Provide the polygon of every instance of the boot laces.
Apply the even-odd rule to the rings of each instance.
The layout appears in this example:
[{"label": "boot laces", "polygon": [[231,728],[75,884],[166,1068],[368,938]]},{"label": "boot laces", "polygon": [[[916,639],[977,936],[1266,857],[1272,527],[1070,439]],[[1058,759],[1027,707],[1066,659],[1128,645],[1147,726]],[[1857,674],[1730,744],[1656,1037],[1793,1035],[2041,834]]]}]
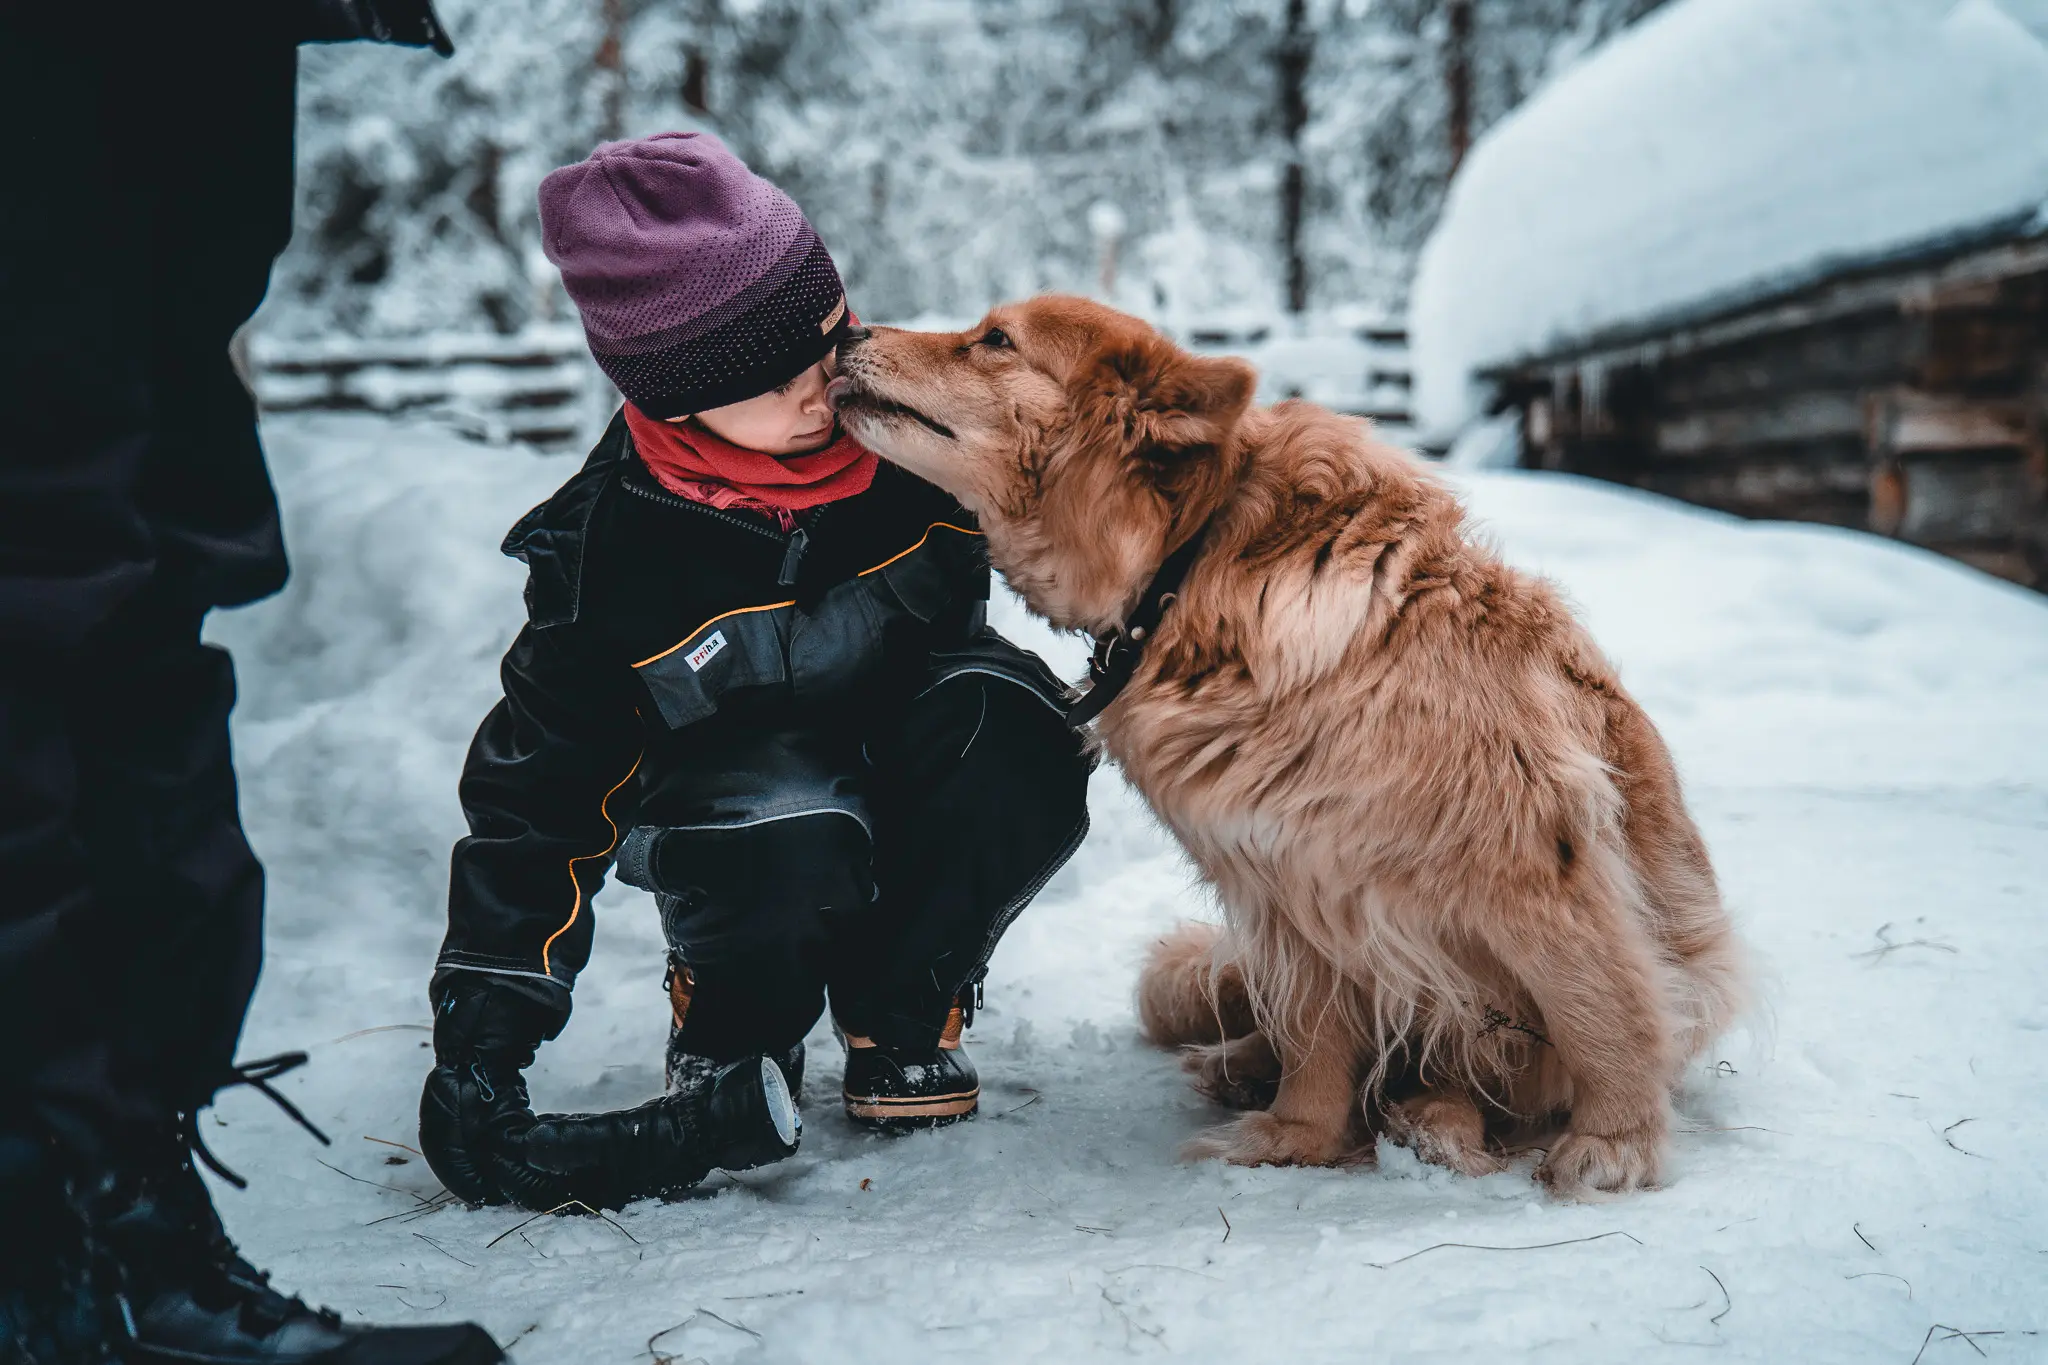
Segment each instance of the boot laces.
[{"label": "boot laces", "polygon": [[[260,1337],[269,1336],[295,1317],[311,1314],[330,1326],[339,1324],[339,1316],[330,1309],[315,1307],[271,1287],[269,1272],[258,1270],[244,1258],[216,1219],[196,1216],[186,1220],[187,1231],[195,1235],[201,1257],[219,1294],[236,1303],[240,1319]],[[219,1088],[248,1085],[264,1095],[323,1145],[332,1145],[330,1138],[269,1082],[307,1063],[308,1055],[300,1050],[233,1065]],[[247,1189],[247,1180],[224,1163],[205,1145],[194,1110],[180,1113],[176,1135],[182,1146],[217,1176],[237,1189]],[[133,1322],[124,1293],[120,1305],[133,1335]]]},{"label": "boot laces", "polygon": [[[323,1145],[332,1146],[332,1140],[294,1104],[270,1084],[272,1080],[307,1063],[309,1059],[305,1051],[292,1051],[231,1066],[221,1088],[247,1084],[270,1100]],[[180,1134],[191,1152],[217,1176],[239,1190],[247,1189],[247,1180],[227,1166],[206,1146],[199,1128],[196,1111],[189,1111],[181,1115]]]}]

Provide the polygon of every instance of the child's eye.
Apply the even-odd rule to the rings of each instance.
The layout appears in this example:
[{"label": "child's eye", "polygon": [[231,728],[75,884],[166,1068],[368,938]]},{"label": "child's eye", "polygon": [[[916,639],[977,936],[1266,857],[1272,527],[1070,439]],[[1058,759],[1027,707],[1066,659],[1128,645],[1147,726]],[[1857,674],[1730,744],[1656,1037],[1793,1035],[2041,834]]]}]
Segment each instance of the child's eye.
[{"label": "child's eye", "polygon": [[783,383],[772,391],[779,396],[785,396],[791,392],[796,382],[794,378]]}]

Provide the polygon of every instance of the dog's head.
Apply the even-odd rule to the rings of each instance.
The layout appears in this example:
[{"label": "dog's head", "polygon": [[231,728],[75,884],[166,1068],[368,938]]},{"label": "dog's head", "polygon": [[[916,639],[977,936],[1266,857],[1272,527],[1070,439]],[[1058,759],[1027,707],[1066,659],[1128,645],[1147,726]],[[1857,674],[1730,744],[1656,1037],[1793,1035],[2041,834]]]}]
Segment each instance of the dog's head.
[{"label": "dog's head", "polygon": [[1256,373],[1241,360],[1198,357],[1177,347],[1143,321],[1082,298],[1044,296],[997,308],[964,333],[924,333],[878,327],[843,346],[833,392],[844,426],[867,447],[951,493],[980,518],[994,564],[1029,603],[1057,626],[1102,631],[1119,623],[1168,550],[1208,518],[1234,483],[1241,455],[1233,434],[1255,390]]}]

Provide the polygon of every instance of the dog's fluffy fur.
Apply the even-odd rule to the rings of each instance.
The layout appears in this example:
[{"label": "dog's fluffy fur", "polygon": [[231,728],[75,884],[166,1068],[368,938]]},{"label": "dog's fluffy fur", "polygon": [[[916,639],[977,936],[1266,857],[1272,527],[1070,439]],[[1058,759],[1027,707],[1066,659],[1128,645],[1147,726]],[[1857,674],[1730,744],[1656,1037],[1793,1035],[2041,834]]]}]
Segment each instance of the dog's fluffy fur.
[{"label": "dog's fluffy fur", "polygon": [[1082,299],[1046,297],[999,309],[968,333],[928,334],[881,328],[842,351],[841,416],[860,441],[954,494],[981,519],[995,567],[1053,626],[1099,633],[1121,624],[1165,557],[1207,524],[1207,540],[1127,689],[1101,717],[1098,738],[1215,885],[1225,927],[1184,926],[1155,947],[1139,986],[1140,1019],[1154,1040],[1188,1046],[1198,1087],[1249,1112],[1196,1147],[1240,1163],[1338,1163],[1363,1157],[1376,1130],[1460,1171],[1495,1170],[1503,1134],[1568,1118],[1538,1170],[1560,1192],[1630,1189],[1657,1180],[1680,1070],[1729,1022],[1742,997],[1741,955],[1662,738],[1554,590],[1465,537],[1460,504],[1419,462],[1377,441],[1366,424],[1297,401],[1255,410],[1249,366],[1183,352],[1142,322]]}]

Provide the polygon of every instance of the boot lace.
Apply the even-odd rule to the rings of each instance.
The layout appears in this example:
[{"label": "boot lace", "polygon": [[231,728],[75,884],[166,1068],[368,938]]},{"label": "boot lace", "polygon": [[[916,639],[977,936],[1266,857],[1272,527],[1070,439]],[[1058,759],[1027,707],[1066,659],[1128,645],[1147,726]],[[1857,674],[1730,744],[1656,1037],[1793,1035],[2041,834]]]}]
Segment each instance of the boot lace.
[{"label": "boot lace", "polygon": [[[306,1064],[309,1059],[305,1051],[292,1051],[231,1066],[221,1089],[247,1084],[269,1099],[324,1146],[332,1146],[332,1140],[294,1104],[269,1083],[276,1078]],[[247,1180],[227,1166],[206,1146],[198,1126],[196,1110],[181,1114],[180,1134],[190,1151],[217,1176],[239,1190],[247,1189]]]},{"label": "boot lace", "polygon": [[[186,1223],[187,1234],[197,1234],[201,1264],[206,1265],[214,1289],[201,1295],[217,1303],[235,1302],[241,1321],[259,1337],[266,1337],[300,1314],[314,1316],[330,1326],[338,1325],[340,1317],[331,1310],[310,1305],[271,1286],[268,1272],[258,1270],[245,1259],[214,1218],[197,1216]],[[307,1063],[308,1055],[300,1050],[233,1065],[219,1088],[247,1085],[256,1089],[324,1145],[332,1145],[330,1138],[269,1082]],[[214,1174],[237,1189],[247,1189],[247,1181],[210,1151],[201,1135],[196,1112],[180,1113],[176,1133],[179,1142]],[[131,1339],[136,1333],[135,1323],[125,1290],[116,1296]]]}]

